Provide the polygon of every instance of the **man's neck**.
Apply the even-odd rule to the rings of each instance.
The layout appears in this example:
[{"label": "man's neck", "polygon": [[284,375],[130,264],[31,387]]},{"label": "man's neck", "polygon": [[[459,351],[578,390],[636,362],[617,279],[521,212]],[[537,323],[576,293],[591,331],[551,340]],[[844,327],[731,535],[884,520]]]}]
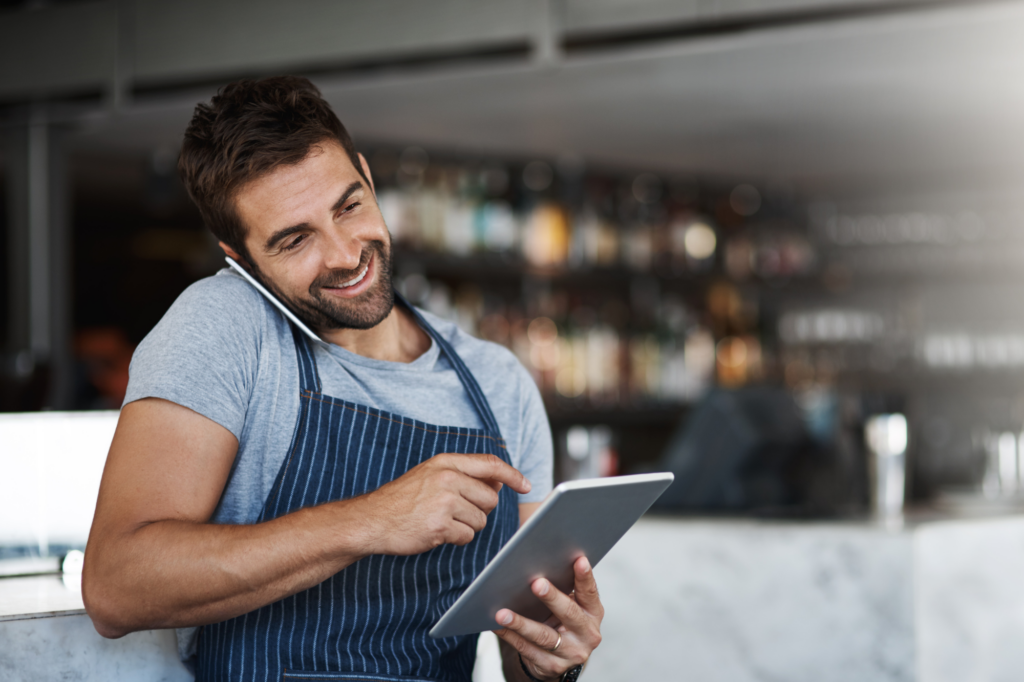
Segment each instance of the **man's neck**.
[{"label": "man's neck", "polygon": [[321,338],[354,353],[368,358],[393,362],[409,363],[421,356],[430,348],[431,339],[405,307],[396,303],[389,314],[381,323],[370,329],[365,330],[347,329],[319,331]]}]

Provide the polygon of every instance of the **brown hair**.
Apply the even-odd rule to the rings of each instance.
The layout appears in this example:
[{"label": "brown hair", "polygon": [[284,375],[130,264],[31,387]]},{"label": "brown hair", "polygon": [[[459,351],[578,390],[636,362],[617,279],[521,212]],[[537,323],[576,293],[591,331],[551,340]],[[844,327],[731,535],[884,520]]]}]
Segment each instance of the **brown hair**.
[{"label": "brown hair", "polygon": [[230,83],[222,87],[209,103],[198,104],[185,134],[178,162],[179,175],[189,194],[198,207],[206,224],[216,237],[247,259],[252,261],[245,246],[246,231],[235,211],[232,199],[242,186],[282,165],[296,164],[302,161],[316,145],[325,141],[334,141],[340,144],[361,176],[365,177],[351,138],[318,89],[307,79],[293,75],[256,80],[246,79]]}]

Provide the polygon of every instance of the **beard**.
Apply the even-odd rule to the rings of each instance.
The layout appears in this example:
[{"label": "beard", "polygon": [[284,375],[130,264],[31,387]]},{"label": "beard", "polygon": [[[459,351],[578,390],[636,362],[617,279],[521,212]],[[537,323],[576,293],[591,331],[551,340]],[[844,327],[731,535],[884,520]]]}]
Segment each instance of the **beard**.
[{"label": "beard", "polygon": [[[390,313],[394,305],[394,296],[390,244],[374,239],[361,253],[359,265],[354,270],[332,270],[317,277],[309,286],[308,296],[292,297],[282,292],[253,266],[253,274],[265,287],[276,295],[300,320],[313,330],[370,329],[381,323]],[[375,261],[376,277],[372,287],[354,299],[340,299],[324,292],[324,288],[335,288],[357,277],[370,261],[372,257]]]}]

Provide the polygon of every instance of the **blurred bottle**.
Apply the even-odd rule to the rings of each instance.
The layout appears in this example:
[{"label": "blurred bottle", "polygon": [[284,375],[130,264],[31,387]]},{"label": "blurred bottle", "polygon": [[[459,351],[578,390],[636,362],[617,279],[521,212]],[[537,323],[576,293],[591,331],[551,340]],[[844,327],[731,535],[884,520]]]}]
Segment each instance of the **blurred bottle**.
[{"label": "blurred bottle", "polygon": [[479,206],[475,215],[475,233],[480,236],[482,245],[488,250],[501,252],[515,250],[518,246],[519,234],[521,230],[519,223],[509,204],[500,200],[485,202]]},{"label": "blurred bottle", "polygon": [[[396,245],[411,251],[433,251],[470,259],[479,252],[508,254],[494,263],[515,263],[517,255],[532,268],[521,281],[521,295],[503,282],[458,283],[462,276],[428,280],[423,275],[434,265],[407,263],[395,286],[431,312],[453,320],[469,332],[509,347],[529,370],[546,396],[604,408],[653,401],[684,402],[699,399],[712,385],[739,386],[759,381],[764,375],[757,299],[752,289],[734,284],[752,278],[778,279],[810,273],[817,259],[809,241],[794,224],[776,219],[763,209],[756,189],[745,185],[717,201],[703,197],[692,180],[666,184],[657,174],[641,173],[625,183],[621,176],[595,174],[577,178],[572,193],[547,162],[533,161],[523,167],[520,183],[501,162],[437,161],[415,146],[396,153],[374,155],[375,173],[382,179],[377,198]],[[563,270],[608,269],[608,276],[621,279],[628,269],[629,289],[607,299],[571,279],[561,280]],[[717,278],[711,287],[674,278],[716,272],[720,267],[729,279]],[[784,362],[786,382],[802,382],[799,362]],[[829,374],[815,363],[814,380]],[[527,286],[530,277],[541,284]]]},{"label": "blurred bottle", "polygon": [[615,226],[603,219],[590,207],[586,207],[578,214],[573,223],[568,265],[579,268],[596,267],[605,267],[613,265],[619,260],[620,244],[619,233]]},{"label": "blurred bottle", "polygon": [[1022,478],[1018,449],[1018,435],[1010,431],[1000,432],[985,428],[974,433],[974,439],[984,456],[981,490],[984,496],[991,499],[1000,498],[1008,499],[1016,497],[1020,491]]},{"label": "blurred bottle", "polygon": [[562,480],[575,480],[618,475],[618,456],[613,445],[613,431],[607,426],[601,425],[589,427],[576,425],[566,430],[560,448],[559,468]]},{"label": "blurred bottle", "polygon": [[653,231],[651,227],[644,225],[634,225],[623,233],[623,253],[625,265],[635,270],[645,272],[651,268],[653,256]]},{"label": "blurred bottle", "polygon": [[446,199],[445,215],[442,225],[444,237],[444,251],[456,255],[467,255],[473,251],[476,244],[476,232],[474,224],[475,207],[470,201],[449,195]]},{"label": "blurred bottle", "polygon": [[523,233],[523,254],[528,262],[536,266],[560,266],[566,262],[569,250],[569,228],[564,209],[553,203],[542,203],[535,206],[526,221]]},{"label": "blurred bottle", "polygon": [[869,463],[869,473],[871,480],[871,502],[874,515],[886,525],[897,526],[902,524],[906,474],[906,453],[908,438],[907,419],[902,413],[876,415],[867,419],[865,426],[865,440],[870,452]]}]

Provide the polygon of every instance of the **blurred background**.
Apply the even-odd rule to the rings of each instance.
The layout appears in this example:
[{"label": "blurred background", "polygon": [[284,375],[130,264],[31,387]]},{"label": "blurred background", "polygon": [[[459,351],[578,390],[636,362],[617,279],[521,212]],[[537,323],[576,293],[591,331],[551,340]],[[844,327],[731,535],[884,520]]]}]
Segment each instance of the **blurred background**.
[{"label": "blurred background", "polygon": [[[376,2],[233,0],[3,0],[0,4],[0,186],[2,363],[0,409],[11,413],[118,409],[123,398],[132,350],[187,285],[222,268],[222,255],[176,178],[179,142],[194,106],[232,79],[289,73],[308,76],[321,88],[370,164],[396,249],[396,287],[414,302],[483,338],[508,346],[532,373],[544,397],[556,442],[558,479],[672,469],[678,480],[663,500],[662,512],[781,519],[899,519],[906,514],[1013,513],[1024,490],[1024,271],[1024,2],[925,0],[380,0]],[[82,543],[26,532],[13,504],[3,552],[21,556]],[[0,441],[0,480],[12,481],[32,434]]]},{"label": "blurred background", "polygon": [[1023,91],[1016,83],[1024,63],[1024,4],[794,0],[696,3],[635,0],[520,2],[134,2],[6,2],[0,12],[3,244],[0,308],[5,336],[1,406],[6,411],[118,408],[132,350],[186,285],[223,267],[221,255],[175,176],[177,148],[194,106],[233,78],[284,73],[307,74],[320,86],[370,162],[397,250],[397,285],[409,298],[480,336],[509,346],[533,373],[544,394],[560,450],[560,477],[639,471],[654,466],[675,431],[711,391],[772,386],[793,399],[806,419],[807,448],[789,459],[802,470],[789,493],[765,494],[767,507],[790,501],[819,507],[867,505],[864,421],[876,412],[908,416],[908,493],[913,501],[931,499],[945,489],[983,487],[986,472],[999,476],[998,444],[1024,429],[1024,311],[1017,305],[1024,280]]}]

